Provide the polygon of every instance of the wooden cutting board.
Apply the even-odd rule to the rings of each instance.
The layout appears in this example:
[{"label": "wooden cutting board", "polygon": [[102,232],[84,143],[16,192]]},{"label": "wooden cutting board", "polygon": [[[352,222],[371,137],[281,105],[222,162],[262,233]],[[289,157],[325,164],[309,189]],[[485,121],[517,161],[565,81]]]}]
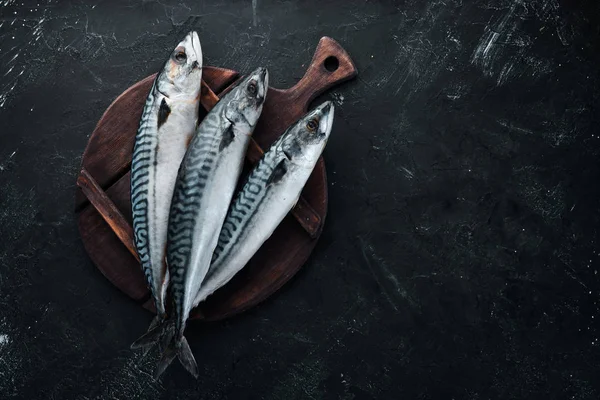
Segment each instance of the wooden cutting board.
[{"label": "wooden cutting board", "polygon": [[[79,228],[85,248],[93,262],[112,283],[139,304],[154,312],[154,306],[136,255],[132,237],[130,193],[130,167],[135,136],[145,101],[156,75],[152,75],[131,86],[112,103],[101,118],[91,136],[83,155],[82,169],[77,181],[76,210]],[[191,319],[218,320],[243,311],[257,304],[275,292],[299,270],[312,251],[321,232],[327,211],[327,186],[325,166],[321,157],[303,191],[301,200],[242,271],[192,312]],[[357,71],[347,52],[332,38],[323,37],[303,78],[291,88],[282,90],[270,87],[247,157],[249,167],[259,159],[262,153],[290,125],[303,115],[314,98],[326,90],[357,75]],[[204,66],[200,113],[202,118],[218,100],[218,94],[225,92],[240,76],[236,71]]]}]

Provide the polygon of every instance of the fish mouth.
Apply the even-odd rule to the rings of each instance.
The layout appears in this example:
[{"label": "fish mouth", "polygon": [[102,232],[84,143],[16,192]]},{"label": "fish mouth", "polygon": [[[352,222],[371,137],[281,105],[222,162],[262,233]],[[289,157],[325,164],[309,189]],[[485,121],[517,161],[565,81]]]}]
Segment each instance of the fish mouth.
[{"label": "fish mouth", "polygon": [[257,79],[260,84],[261,90],[260,88],[259,96],[257,96],[257,102],[260,106],[264,103],[268,89],[268,71],[265,67],[260,67],[252,74],[257,77]]},{"label": "fish mouth", "polygon": [[268,90],[269,81],[269,77],[268,70],[265,68],[264,67],[262,72],[261,70],[261,78],[263,81],[264,88],[263,101],[266,94],[266,93]]},{"label": "fish mouth", "polygon": [[259,75],[260,79],[267,88],[268,85],[268,71],[266,68],[262,67],[261,66],[258,70]]},{"label": "fish mouth", "polygon": [[268,87],[268,84],[269,76],[267,68],[263,67],[258,68],[248,75],[248,80],[255,79],[266,93],[266,91]]},{"label": "fish mouth", "polygon": [[331,130],[333,122],[334,111],[335,107],[331,101],[326,101],[318,107],[319,111],[321,115],[320,122],[320,129],[322,133],[328,136]]},{"label": "fish mouth", "polygon": [[194,68],[202,68],[203,58],[199,37],[196,31],[191,31],[189,34],[191,39],[190,41],[192,49],[194,53],[195,57],[195,61],[193,65]]}]

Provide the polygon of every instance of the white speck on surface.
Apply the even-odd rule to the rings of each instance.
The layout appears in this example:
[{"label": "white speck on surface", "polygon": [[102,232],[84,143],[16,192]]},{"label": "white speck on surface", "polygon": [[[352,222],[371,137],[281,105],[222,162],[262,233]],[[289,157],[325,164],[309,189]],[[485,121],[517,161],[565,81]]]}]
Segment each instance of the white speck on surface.
[{"label": "white speck on surface", "polygon": [[[3,172],[6,168],[6,162],[2,164],[0,164],[0,172]],[[16,151],[13,151],[11,155],[8,157],[7,162],[13,158],[16,153]]]},{"label": "white speck on surface", "polygon": [[507,63],[502,69],[499,75],[497,82],[497,86],[500,86],[504,84],[508,79],[513,68],[514,64],[512,63]]},{"label": "white speck on surface", "polygon": [[[551,26],[559,33],[559,39],[563,45],[568,45],[563,23],[559,11],[559,5],[556,0],[527,2],[522,0],[513,0],[501,10],[502,14],[495,16],[493,22],[485,26],[484,31],[471,57],[471,63],[480,67],[485,76],[495,78],[497,86],[502,86],[511,79],[520,77],[537,78],[551,73],[554,65],[551,59],[535,56],[531,50],[533,45],[539,40],[538,36],[528,34],[521,26],[527,19],[537,19],[539,23]],[[544,30],[545,26],[540,29],[540,32]]]},{"label": "white speck on surface", "polygon": [[333,92],[332,95],[332,99],[334,103],[336,106],[340,106],[344,104],[344,99],[345,99],[343,95],[335,92]]},{"label": "white speck on surface", "polygon": [[[23,358],[23,350],[25,349],[20,346],[24,344],[18,332],[13,329],[11,324],[1,316],[0,319],[0,335],[0,390],[3,394],[8,393],[17,394],[18,382],[25,377],[23,367],[27,362]],[[17,398],[10,395],[9,398]]]},{"label": "white speck on surface", "polygon": [[406,177],[406,178],[411,179],[415,178],[414,177],[414,173],[407,168],[403,166],[400,166],[400,168],[403,172]]},{"label": "white speck on surface", "polygon": [[14,66],[11,66],[8,71],[4,74],[4,76],[8,75],[14,68]]},{"label": "white speck on surface", "polygon": [[498,40],[504,33],[507,25],[514,13],[518,1],[514,1],[507,13],[499,20],[495,27],[486,26],[484,35],[481,38],[473,54],[471,62],[482,67],[484,71],[487,75],[490,75],[493,62],[494,55],[496,51],[495,45]]}]

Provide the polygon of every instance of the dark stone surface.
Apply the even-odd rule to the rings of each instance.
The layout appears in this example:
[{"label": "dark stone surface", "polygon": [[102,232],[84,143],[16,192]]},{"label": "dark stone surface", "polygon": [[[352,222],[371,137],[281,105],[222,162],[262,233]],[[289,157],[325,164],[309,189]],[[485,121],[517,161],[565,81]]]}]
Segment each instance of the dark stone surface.
[{"label": "dark stone surface", "polygon": [[[187,1],[188,5],[166,1],[3,1],[0,10],[0,398],[47,399],[414,399],[599,399],[599,296],[600,290],[599,205],[599,27],[600,4],[596,1],[520,0],[363,2],[331,1]],[[200,379],[194,380],[176,363],[157,384],[150,377],[154,359],[130,351],[127,346],[144,331],[152,317],[114,288],[90,263],[80,241],[73,212],[76,174],[88,136],[107,105],[129,85],[156,71],[173,45],[191,28],[200,32],[206,63],[246,72],[260,65],[269,67],[274,86],[288,87],[300,78],[321,35],[332,36],[348,50],[359,68],[359,78],[323,96],[338,102],[333,134],[325,155],[330,181],[330,210],[324,234],[307,266],[273,298],[255,309],[225,322],[194,325],[186,332],[200,366]]]}]

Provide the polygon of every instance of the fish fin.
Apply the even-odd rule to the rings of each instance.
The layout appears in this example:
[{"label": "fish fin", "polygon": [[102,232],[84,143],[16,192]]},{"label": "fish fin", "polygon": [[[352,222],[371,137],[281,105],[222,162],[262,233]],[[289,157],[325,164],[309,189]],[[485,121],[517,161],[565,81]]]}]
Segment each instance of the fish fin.
[{"label": "fish fin", "polygon": [[198,377],[198,367],[190,347],[185,337],[182,336],[178,338],[172,335],[169,340],[168,344],[165,347],[160,360],[157,366],[154,377],[157,379],[161,376],[174,359],[177,356],[184,368],[196,378]]},{"label": "fish fin", "polygon": [[221,151],[229,145],[233,140],[235,136],[233,124],[229,124],[228,128],[227,128],[223,134],[223,136],[219,147],[219,151]]},{"label": "fish fin", "polygon": [[175,328],[174,324],[170,323],[172,324],[166,324],[166,326],[163,330],[163,333],[159,339],[158,343],[159,345],[159,350],[162,354],[172,340],[174,336],[175,332]]},{"label": "fish fin", "polygon": [[161,358],[158,363],[157,368],[155,371],[154,375],[155,381],[163,374],[166,369],[177,355],[177,351],[176,347],[172,341],[165,349],[162,354]]},{"label": "fish fin", "polygon": [[161,324],[162,318],[158,315],[156,315],[152,320],[148,330],[149,331],[153,329]]},{"label": "fish fin", "polygon": [[179,360],[186,370],[196,378],[199,376],[197,363],[196,362],[190,347],[185,337],[182,338],[178,353],[178,358]]},{"label": "fish fin", "polygon": [[137,349],[141,348],[146,349],[150,348],[159,342],[160,338],[163,333],[163,318],[157,315],[152,321],[146,333],[136,340],[130,347],[132,349]]},{"label": "fish fin", "polygon": [[280,181],[283,177],[287,171],[286,159],[282,159],[276,166],[273,170],[267,181],[267,185],[274,184]]},{"label": "fish fin", "polygon": [[160,128],[166,121],[171,112],[171,109],[167,103],[165,98],[163,97],[158,113],[158,128]]}]

